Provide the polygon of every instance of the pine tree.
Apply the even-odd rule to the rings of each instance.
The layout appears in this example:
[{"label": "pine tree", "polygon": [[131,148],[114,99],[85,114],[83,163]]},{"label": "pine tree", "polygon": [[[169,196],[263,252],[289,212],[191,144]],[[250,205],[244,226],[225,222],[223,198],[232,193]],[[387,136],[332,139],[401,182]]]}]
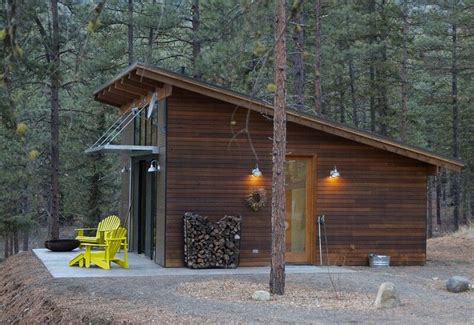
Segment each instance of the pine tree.
[{"label": "pine tree", "polygon": [[285,288],[285,172],[284,167],[286,151],[286,46],[285,35],[286,23],[285,0],[278,0],[276,5],[274,25],[275,59],[274,58],[275,80],[276,90],[274,100],[273,133],[273,159],[272,188],[272,238],[271,261],[270,286],[270,292],[274,294],[283,295]]}]

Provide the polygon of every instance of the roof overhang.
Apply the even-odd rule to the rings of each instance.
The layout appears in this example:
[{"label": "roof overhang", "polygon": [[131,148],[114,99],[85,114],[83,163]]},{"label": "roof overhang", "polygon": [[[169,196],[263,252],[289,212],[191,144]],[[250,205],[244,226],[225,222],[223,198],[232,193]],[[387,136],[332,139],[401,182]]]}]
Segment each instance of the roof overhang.
[{"label": "roof overhang", "polygon": [[139,64],[134,64],[114,78],[109,82],[102,86],[94,92],[94,97],[97,101],[120,108],[123,114],[134,107],[141,107],[148,104],[154,94],[158,100],[162,99],[170,95],[172,90],[170,85],[147,77],[142,75],[137,74]]},{"label": "roof overhang", "polygon": [[[235,92],[228,89],[206,83],[184,75],[141,63],[135,63],[109,82],[98,89],[94,94],[96,100],[103,103],[118,107],[125,112],[136,104],[144,103],[153,92],[157,93],[158,99],[164,98],[170,95],[173,86],[197,93],[271,116],[273,115],[273,106],[259,99]],[[431,165],[442,167],[455,171],[461,171],[464,166],[462,161],[437,154],[427,150],[409,145],[378,135],[369,132],[354,128],[322,118],[288,109],[287,114],[287,120],[302,125],[344,138],[421,161]]]}]

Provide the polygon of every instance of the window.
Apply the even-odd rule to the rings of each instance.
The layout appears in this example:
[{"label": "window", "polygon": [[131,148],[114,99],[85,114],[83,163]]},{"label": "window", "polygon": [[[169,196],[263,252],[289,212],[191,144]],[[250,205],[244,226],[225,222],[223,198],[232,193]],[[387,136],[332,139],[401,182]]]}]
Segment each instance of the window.
[{"label": "window", "polygon": [[147,109],[143,109],[135,118],[134,123],[134,145],[141,145],[146,146],[157,145],[158,141],[158,113],[157,111],[163,107],[163,106],[160,100],[152,114],[152,115],[148,120],[147,115]]}]

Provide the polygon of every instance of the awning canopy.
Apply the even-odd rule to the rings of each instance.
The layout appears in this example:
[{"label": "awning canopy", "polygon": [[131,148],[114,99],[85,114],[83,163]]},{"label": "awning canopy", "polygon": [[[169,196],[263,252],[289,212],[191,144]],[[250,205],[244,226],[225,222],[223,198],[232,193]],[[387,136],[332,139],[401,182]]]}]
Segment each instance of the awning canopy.
[{"label": "awning canopy", "polygon": [[[159,154],[159,147],[150,145],[122,144],[114,144],[113,141],[116,141],[118,137],[128,125],[135,121],[145,109],[146,106],[139,107],[141,108],[136,107],[126,114],[121,115],[107,130],[92,146],[85,150],[87,154],[99,152],[116,153],[124,153],[130,155],[136,155]],[[150,118],[155,106],[156,96],[154,93],[150,100],[146,117],[148,119]]]},{"label": "awning canopy", "polygon": [[106,145],[95,146],[85,150],[85,153],[105,152],[112,153],[125,153],[131,155],[157,154],[159,154],[159,146],[130,145],[124,145],[104,144]]}]

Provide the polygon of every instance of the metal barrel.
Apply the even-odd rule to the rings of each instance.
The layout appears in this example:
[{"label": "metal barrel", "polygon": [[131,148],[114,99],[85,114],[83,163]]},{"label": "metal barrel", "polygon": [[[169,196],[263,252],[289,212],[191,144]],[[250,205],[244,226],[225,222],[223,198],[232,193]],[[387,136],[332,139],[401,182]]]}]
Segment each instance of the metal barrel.
[{"label": "metal barrel", "polygon": [[390,265],[390,256],[383,255],[369,254],[369,261],[370,267],[389,267]]}]

